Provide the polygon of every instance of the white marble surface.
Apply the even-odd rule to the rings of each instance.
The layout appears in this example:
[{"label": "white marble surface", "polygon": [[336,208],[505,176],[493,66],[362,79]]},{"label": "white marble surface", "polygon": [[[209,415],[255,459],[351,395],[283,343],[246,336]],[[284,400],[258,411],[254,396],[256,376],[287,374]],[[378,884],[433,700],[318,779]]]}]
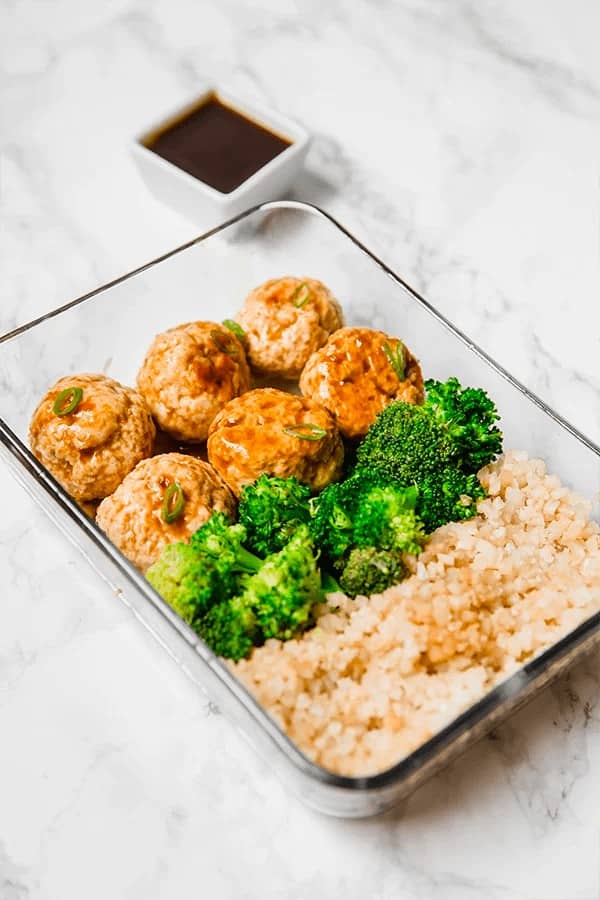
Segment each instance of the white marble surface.
[{"label": "white marble surface", "polygon": [[[418,0],[295,0],[109,0],[102,2],[0,0],[0,331],[4,331],[190,238],[195,228],[154,201],[138,178],[126,146],[132,134],[205,78],[219,80],[295,115],[317,135],[306,174],[295,193],[332,211],[494,356],[595,440],[600,440],[600,106],[599,5],[593,0],[517,2]],[[190,898],[405,898],[409,900],[593,900],[600,892],[600,657],[591,658],[396,811],[377,821],[342,822],[315,815],[286,794],[228,723],[204,701],[0,466],[0,900],[186,900]]]}]

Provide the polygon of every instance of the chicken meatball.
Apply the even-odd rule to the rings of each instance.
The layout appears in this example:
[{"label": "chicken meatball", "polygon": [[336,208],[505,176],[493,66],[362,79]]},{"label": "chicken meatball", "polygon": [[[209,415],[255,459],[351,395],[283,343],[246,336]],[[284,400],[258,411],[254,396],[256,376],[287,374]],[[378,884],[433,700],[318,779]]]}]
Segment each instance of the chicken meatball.
[{"label": "chicken meatball", "polygon": [[239,496],[243,487],[253,482],[263,473],[284,477],[293,476],[316,492],[340,477],[344,455],[343,446],[332,416],[323,407],[303,398],[272,388],[254,389],[232,401],[217,415],[210,428],[207,448],[209,461],[222,476],[234,493]]},{"label": "chicken meatball", "polygon": [[236,318],[247,334],[248,355],[251,367],[258,374],[282,377],[286,379],[297,379],[311,354],[323,345],[331,333],[343,325],[342,308],[326,286],[316,279],[286,277],[268,281],[255,289],[249,294]]},{"label": "chicken meatball", "polygon": [[60,378],[47,392],[34,411],[29,430],[30,445],[35,456],[78,502],[99,500],[112,493],[138,462],[151,454],[155,435],[155,427],[145,402],[138,392],[100,374],[75,374]]},{"label": "chicken meatball", "polygon": [[156,336],[143,362],[137,378],[137,384],[159,426],[177,440],[198,443],[206,440],[209,425],[216,414],[227,402],[249,389],[249,371],[244,348],[240,340],[226,327],[215,323],[202,321],[180,325]]},{"label": "chicken meatball", "polygon": [[363,437],[378,414],[392,401],[397,400],[419,405],[424,399],[423,379],[419,363],[402,342],[380,331],[364,328],[342,328],[333,334],[324,346],[310,357],[300,379],[300,387],[303,395],[324,406],[333,414],[341,434],[346,438],[355,439]]},{"label": "chicken meatball", "polygon": [[144,572],[154,563],[166,545],[176,541],[186,541],[217,510],[232,517],[235,513],[235,501],[229,489],[210,465],[203,461],[180,453],[167,453],[145,460],[138,464],[111,496],[103,500],[98,509],[97,522],[110,539],[137,568]]}]

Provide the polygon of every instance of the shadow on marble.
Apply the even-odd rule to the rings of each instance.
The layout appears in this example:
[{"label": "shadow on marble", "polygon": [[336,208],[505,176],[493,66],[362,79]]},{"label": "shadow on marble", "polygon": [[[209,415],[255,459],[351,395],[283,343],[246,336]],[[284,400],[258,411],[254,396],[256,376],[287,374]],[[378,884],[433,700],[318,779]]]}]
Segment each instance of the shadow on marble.
[{"label": "shadow on marble", "polygon": [[338,194],[338,190],[336,186],[324,178],[317,172],[306,169],[304,169],[295,181],[293,190],[286,197],[286,199],[300,200],[314,204],[318,206],[326,208],[328,203]]}]

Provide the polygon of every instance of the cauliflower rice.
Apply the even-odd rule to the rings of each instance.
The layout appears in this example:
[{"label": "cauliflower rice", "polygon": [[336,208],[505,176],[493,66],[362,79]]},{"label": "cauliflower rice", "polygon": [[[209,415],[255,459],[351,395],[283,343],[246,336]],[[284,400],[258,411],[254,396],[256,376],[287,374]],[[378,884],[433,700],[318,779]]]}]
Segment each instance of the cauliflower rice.
[{"label": "cauliflower rice", "polygon": [[546,474],[545,463],[512,451],[479,473],[490,495],[478,504],[479,517],[438,529],[419,558],[412,562],[412,576],[379,596],[352,600],[342,595],[330,595],[329,605],[320,608],[316,627],[300,639],[283,642],[271,640],[231,668],[306,755],[329,770],[353,777],[384,771],[414,750],[490,689],[600,608],[600,528],[590,517],[590,504],[568,491],[555,476]]}]

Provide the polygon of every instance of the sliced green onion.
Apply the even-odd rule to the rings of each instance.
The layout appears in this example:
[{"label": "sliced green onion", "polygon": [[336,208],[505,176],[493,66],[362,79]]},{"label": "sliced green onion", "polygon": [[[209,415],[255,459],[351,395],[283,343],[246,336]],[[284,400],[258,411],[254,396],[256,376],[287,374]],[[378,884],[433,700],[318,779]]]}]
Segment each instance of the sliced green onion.
[{"label": "sliced green onion", "polygon": [[161,514],[162,518],[167,524],[171,524],[179,518],[183,511],[184,507],[184,497],[182,487],[178,482],[174,482],[167,489],[164,495]]},{"label": "sliced green onion", "polygon": [[239,323],[234,320],[230,319],[225,319],[222,323],[225,327],[231,331],[240,341],[244,341],[246,337],[246,332]]},{"label": "sliced green onion", "polygon": [[394,351],[386,341],[383,346],[383,350],[399,381],[404,381],[406,376],[405,370],[403,346],[402,342],[399,342]]},{"label": "sliced green onion", "polygon": [[327,431],[311,423],[299,423],[301,424],[288,426],[284,427],[284,432],[289,435],[295,437],[305,440],[318,441],[327,435]]},{"label": "sliced green onion", "polygon": [[58,416],[63,416],[75,412],[83,397],[83,391],[81,387],[77,386],[72,386],[61,391],[57,396],[53,405],[53,412]]},{"label": "sliced green onion", "polygon": [[302,308],[311,297],[311,291],[307,283],[308,282],[302,282],[294,291],[291,298],[293,305],[297,308]]},{"label": "sliced green onion", "polygon": [[231,337],[215,329],[210,332],[210,335],[215,345],[219,351],[234,357],[238,355],[237,349],[231,341]]}]

